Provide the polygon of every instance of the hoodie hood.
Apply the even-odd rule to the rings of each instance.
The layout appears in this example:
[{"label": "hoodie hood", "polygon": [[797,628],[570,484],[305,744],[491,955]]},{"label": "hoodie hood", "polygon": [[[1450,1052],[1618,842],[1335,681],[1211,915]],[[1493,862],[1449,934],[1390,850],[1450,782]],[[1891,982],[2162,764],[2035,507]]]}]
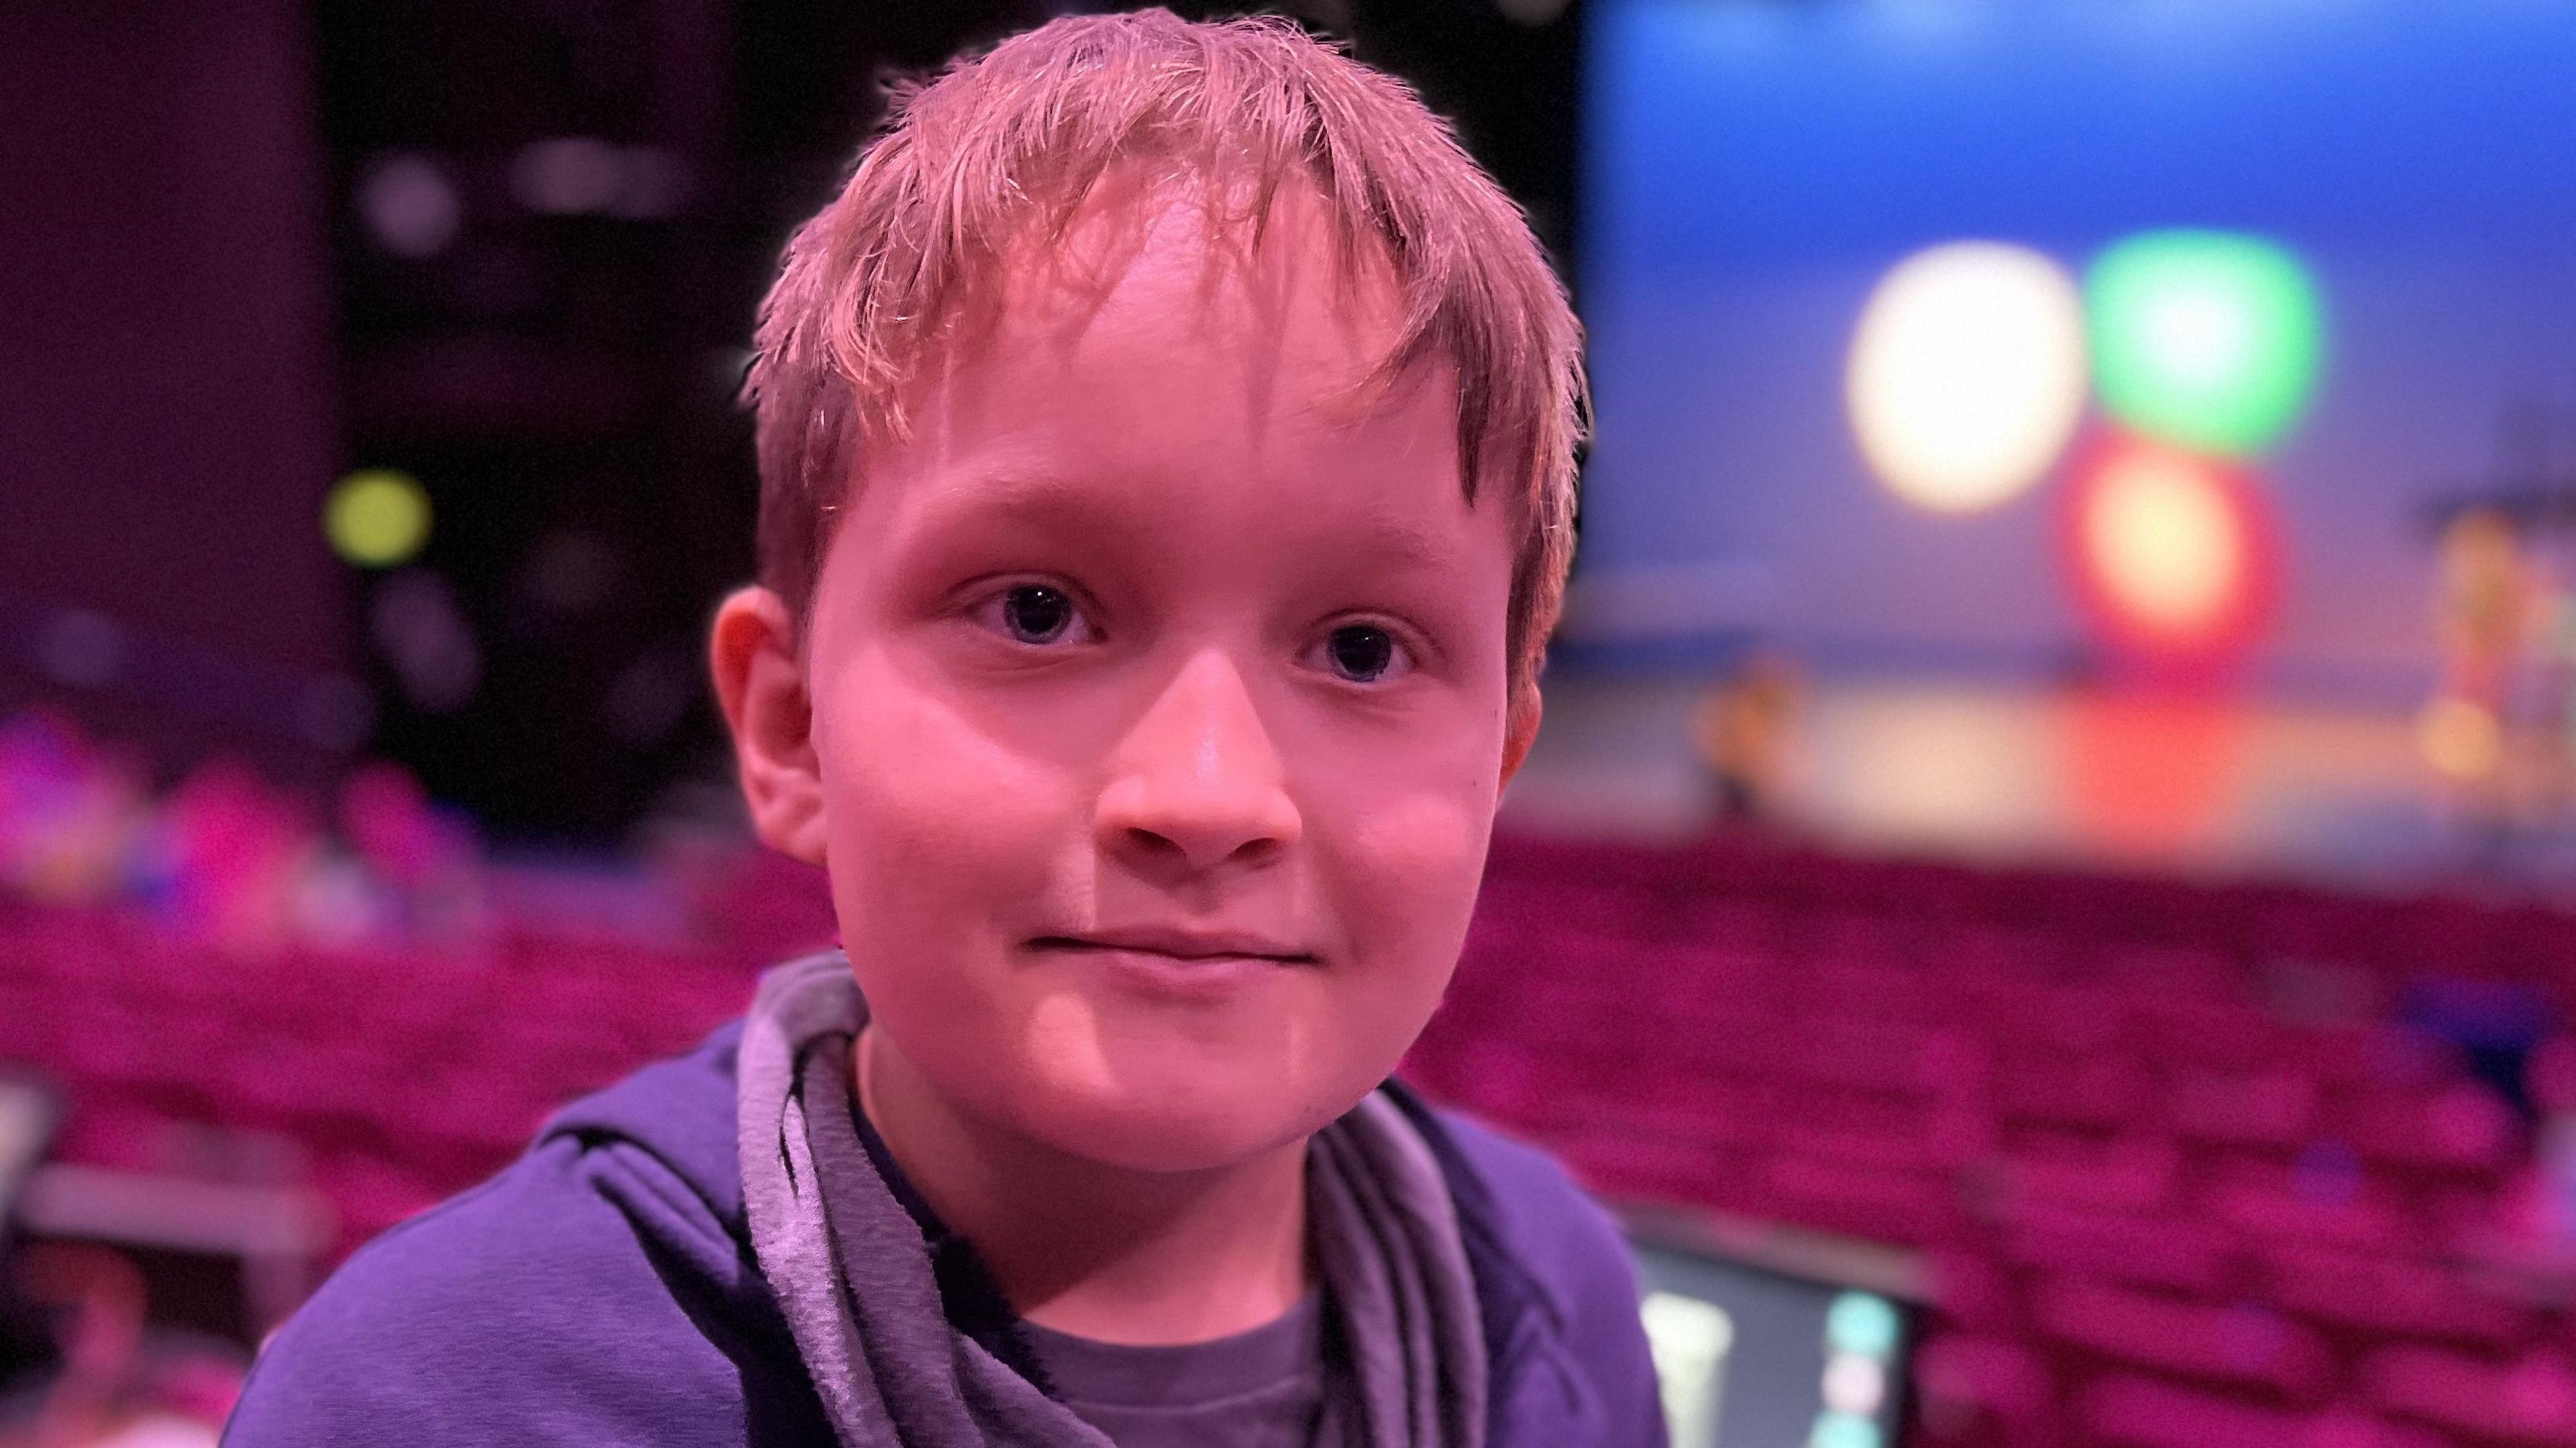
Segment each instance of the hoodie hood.
[{"label": "hoodie hood", "polygon": [[[733,1242],[748,1246],[750,1238],[733,1111],[737,1060],[744,1022],[724,1024],[690,1055],[658,1062],[561,1110],[542,1127],[535,1150],[562,1139],[589,1149],[620,1143],[657,1163],[694,1196]],[[1390,1080],[1384,1088],[1429,1144],[1456,1201],[1477,1284],[1487,1343],[1503,1342],[1535,1315],[1533,1329],[1562,1330],[1568,1311],[1516,1257],[1502,1238],[1492,1191],[1461,1147],[1456,1118],[1431,1107],[1408,1087]],[[645,1222],[638,1226],[679,1227],[678,1222]]]},{"label": "hoodie hood", "polygon": [[[353,1256],[263,1350],[225,1435],[226,1444],[291,1445],[400,1440],[417,1445],[490,1441],[715,1445],[831,1443],[831,1432],[777,1300],[754,1259],[738,1156],[735,1067],[743,1023],[732,1021],[686,1055],[655,1063],[557,1112],[525,1154],[497,1177],[383,1234]],[[1390,1084],[1388,1093],[1424,1135],[1454,1196],[1490,1361],[1489,1448],[1652,1448],[1665,1442],[1656,1383],[1638,1315],[1635,1271],[1613,1220],[1544,1155]]]}]

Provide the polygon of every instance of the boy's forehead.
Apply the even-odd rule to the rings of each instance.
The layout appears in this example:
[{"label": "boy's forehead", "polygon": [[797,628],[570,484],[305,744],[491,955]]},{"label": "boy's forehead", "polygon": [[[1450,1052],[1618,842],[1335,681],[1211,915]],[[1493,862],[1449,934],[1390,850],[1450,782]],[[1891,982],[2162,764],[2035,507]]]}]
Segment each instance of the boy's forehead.
[{"label": "boy's forehead", "polygon": [[879,445],[862,484],[937,477],[943,494],[984,474],[1065,480],[1159,474],[1230,475],[1237,464],[1297,471],[1354,465],[1351,447],[1412,461],[1400,475],[1424,486],[1412,506],[1483,513],[1466,499],[1457,443],[1458,369],[1436,352],[1388,377],[1384,364],[1401,340],[1403,317],[1391,266],[1364,248],[1347,263],[1325,201],[1308,187],[1282,188],[1256,242],[1252,217],[1226,214],[1196,185],[1148,181],[1135,174],[1107,177],[1060,231],[1035,226],[1008,240],[959,307],[957,325],[913,377],[909,437]]},{"label": "boy's forehead", "polygon": [[1061,227],[1031,226],[1000,247],[992,273],[960,305],[968,317],[944,363],[951,367],[992,351],[1077,348],[1103,328],[1143,335],[1171,344],[1217,343],[1227,352],[1278,353],[1261,365],[1297,365],[1310,379],[1356,395],[1375,376],[1401,339],[1403,303],[1381,244],[1369,239],[1346,249],[1326,203],[1310,183],[1282,186],[1259,217],[1219,185],[1153,175],[1132,164],[1106,174]]}]

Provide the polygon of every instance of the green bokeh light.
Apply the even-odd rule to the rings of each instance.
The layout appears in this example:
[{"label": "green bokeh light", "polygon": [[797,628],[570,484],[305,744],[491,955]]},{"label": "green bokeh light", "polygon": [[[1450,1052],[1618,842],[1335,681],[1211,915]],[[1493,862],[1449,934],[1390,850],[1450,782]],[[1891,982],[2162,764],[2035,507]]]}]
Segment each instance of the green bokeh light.
[{"label": "green bokeh light", "polygon": [[1845,1292],[1830,1304],[1826,1321],[1826,1343],[1831,1350],[1884,1361],[1894,1350],[1900,1327],[1898,1315],[1888,1300],[1865,1292]]},{"label": "green bokeh light", "polygon": [[335,552],[350,563],[372,568],[392,567],[415,557],[426,544],[431,524],[430,500],[419,482],[408,474],[390,469],[364,469],[345,476],[332,489],[325,506],[325,530]]},{"label": "green bokeh light", "polygon": [[2320,362],[2322,325],[2317,290],[2306,269],[2288,250],[2250,235],[2207,230],[2166,230],[2135,235],[2114,245],[2093,264],[2084,286],[2087,327],[2102,404],[2111,414],[2142,433],[2185,447],[2230,455],[2257,451],[2277,439],[2299,416],[2312,394]]},{"label": "green bokeh light", "polygon": [[1829,1411],[1820,1415],[1812,1427],[1807,1442],[1807,1448],[1882,1448],[1883,1436],[1879,1428],[1867,1419],[1847,1413]]}]

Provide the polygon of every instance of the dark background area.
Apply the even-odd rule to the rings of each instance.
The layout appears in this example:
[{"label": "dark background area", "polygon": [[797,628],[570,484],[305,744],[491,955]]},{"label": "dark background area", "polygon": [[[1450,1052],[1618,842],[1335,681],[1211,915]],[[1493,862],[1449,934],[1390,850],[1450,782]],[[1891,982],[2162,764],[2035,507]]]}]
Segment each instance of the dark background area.
[{"label": "dark background area", "polygon": [[[722,774],[723,744],[702,680],[702,627],[715,598],[750,575],[755,488],[746,417],[733,406],[755,310],[787,233],[831,196],[884,107],[886,81],[1077,7],[1033,3],[861,4],[584,0],[287,4],[256,0],[236,8],[132,4],[29,11],[0,22],[0,173],[18,220],[0,231],[5,518],[0,524],[0,707],[52,700],[174,772],[216,751],[245,756],[286,779],[324,780],[357,755],[391,756],[503,838],[596,841],[635,823],[675,784]],[[1417,84],[1518,197],[1560,256],[1573,249],[1578,15],[1465,0],[1311,0],[1281,9]],[[368,573],[333,557],[319,523],[331,483],[359,468],[394,468],[419,480],[434,518],[427,548],[401,568]],[[1181,3],[1193,18],[1243,9]]]}]

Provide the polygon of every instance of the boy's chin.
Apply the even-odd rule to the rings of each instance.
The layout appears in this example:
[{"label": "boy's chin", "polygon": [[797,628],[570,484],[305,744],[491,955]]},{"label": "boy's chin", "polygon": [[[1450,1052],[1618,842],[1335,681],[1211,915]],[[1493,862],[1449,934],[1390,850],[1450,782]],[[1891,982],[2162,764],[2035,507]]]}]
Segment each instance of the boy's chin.
[{"label": "boy's chin", "polygon": [[1304,1139],[1339,1114],[1338,1110],[1304,1110],[1275,1087],[1267,1095],[1209,1089],[1150,1101],[1130,1098],[1058,1100],[1039,1125],[1039,1134],[1057,1149],[1101,1164],[1138,1172],[1173,1173],[1209,1171],[1244,1164]]}]

